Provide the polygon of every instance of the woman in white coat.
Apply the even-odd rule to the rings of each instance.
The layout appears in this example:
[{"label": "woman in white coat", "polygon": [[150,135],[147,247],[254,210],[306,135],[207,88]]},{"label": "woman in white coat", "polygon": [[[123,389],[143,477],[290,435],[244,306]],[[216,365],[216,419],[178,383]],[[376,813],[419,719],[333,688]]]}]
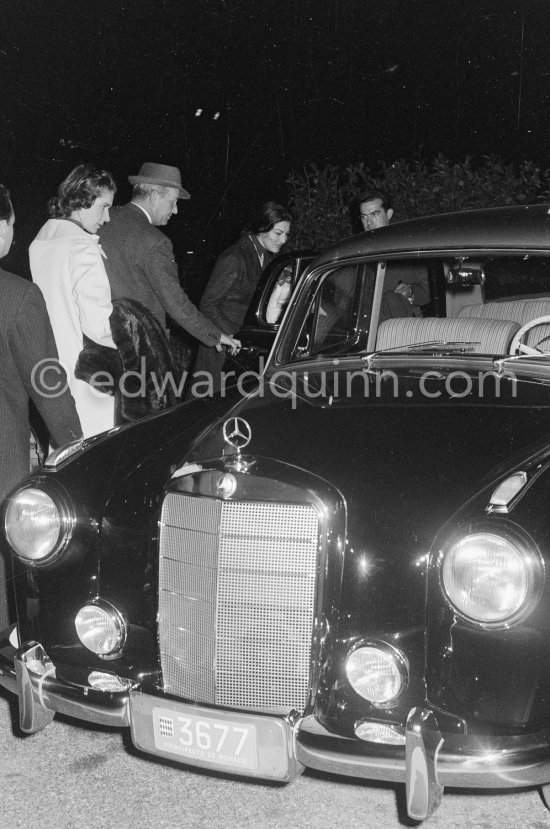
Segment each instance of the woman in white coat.
[{"label": "woman in white coat", "polygon": [[58,195],[47,204],[51,218],[43,226],[30,246],[30,263],[33,280],[43,293],[53,330],[60,359],[65,368],[85,438],[106,430],[114,426],[114,396],[101,392],[74,376],[75,365],[83,346],[84,335],[96,343],[117,350],[112,339],[109,319],[112,311],[110,286],[105,269],[97,231],[108,219],[116,188],[113,178],[107,171],[95,169],[89,165],[78,165],[58,187]]}]

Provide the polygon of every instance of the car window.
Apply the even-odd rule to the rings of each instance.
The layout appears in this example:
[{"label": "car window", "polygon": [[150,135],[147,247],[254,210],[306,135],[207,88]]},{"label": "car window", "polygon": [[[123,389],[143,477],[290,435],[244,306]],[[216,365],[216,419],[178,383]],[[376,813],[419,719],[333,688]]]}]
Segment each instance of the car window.
[{"label": "car window", "polygon": [[[476,353],[503,356],[509,354],[528,353],[523,346],[531,347],[531,353],[548,353],[550,349],[550,258],[522,254],[501,256],[477,254],[429,257],[416,260],[397,259],[388,261],[380,305],[375,351],[417,350],[440,348],[462,354]],[[520,334],[520,339],[516,339],[517,332],[535,319],[537,323]]]},{"label": "car window", "polygon": [[[515,345],[514,334],[530,320],[550,315],[550,256],[460,254],[420,257],[390,257],[386,260],[354,263],[328,268],[309,288],[307,295],[301,297],[300,315],[292,320],[286,340],[278,353],[281,359],[302,360],[323,356],[327,358],[366,353],[368,349],[395,351],[411,347],[415,349],[440,343],[448,351],[454,348],[462,353],[508,354]],[[547,354],[550,350],[550,324],[543,321],[526,336],[525,343]]]},{"label": "car window", "polygon": [[[502,319],[504,311],[495,306],[514,300],[550,299],[550,258],[543,256],[523,255],[475,255],[465,256],[448,256],[387,260],[381,302],[380,323],[388,318],[409,316],[430,317],[482,316],[489,319],[492,312],[497,318]],[[460,267],[471,275],[461,284],[453,281],[452,275]]]},{"label": "car window", "polygon": [[313,257],[305,256],[281,263],[273,268],[265,287],[259,309],[259,319],[270,325],[279,325],[299,278]]},{"label": "car window", "polygon": [[525,255],[520,257],[488,257],[484,263],[485,281],[484,292],[486,300],[501,299],[517,296],[549,295],[550,291],[550,258]]},{"label": "car window", "polygon": [[371,312],[376,270],[372,264],[354,264],[332,269],[315,285],[309,298],[309,306],[293,354],[295,360],[326,353],[342,354],[364,348],[366,341]]},{"label": "car window", "polygon": [[281,319],[289,300],[293,290],[293,278],[294,274],[292,265],[288,264],[280,270],[276,277],[271,283],[269,287],[267,307],[265,313],[266,322],[270,324],[277,324]]}]

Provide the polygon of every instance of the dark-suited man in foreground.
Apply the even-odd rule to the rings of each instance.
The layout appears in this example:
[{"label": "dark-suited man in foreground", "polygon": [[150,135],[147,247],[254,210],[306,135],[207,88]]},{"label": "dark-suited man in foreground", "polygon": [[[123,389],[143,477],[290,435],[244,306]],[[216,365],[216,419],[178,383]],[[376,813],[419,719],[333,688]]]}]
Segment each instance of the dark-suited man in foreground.
[{"label": "dark-suited man in foreground", "polygon": [[110,222],[101,228],[100,241],[106,257],[105,266],[111,287],[112,299],[132,299],[138,301],[154,314],[162,326],[166,329],[166,315],[205,345],[221,350],[222,345],[228,346],[234,353],[240,346],[239,341],[226,335],[191,302],[181,287],[171,241],[157,228],[167,224],[172,215],[176,213],[178,199],[189,199],[190,195],[182,186],[180,170],[175,167],[152,163],[144,163],[137,176],[130,176],[128,180],[134,186],[132,201],[124,206],[113,208],[110,212]]},{"label": "dark-suited man in foreground", "polygon": [[[33,400],[49,431],[51,445],[60,446],[82,436],[80,424],[65,372],[58,362],[58,354],[44,299],[39,288],[31,282],[0,269],[0,501],[29,472],[30,452],[29,397]],[[14,214],[8,190],[0,183],[0,258],[8,254],[13,237]],[[8,624],[8,604],[6,586],[7,561],[0,554],[0,629]]]}]

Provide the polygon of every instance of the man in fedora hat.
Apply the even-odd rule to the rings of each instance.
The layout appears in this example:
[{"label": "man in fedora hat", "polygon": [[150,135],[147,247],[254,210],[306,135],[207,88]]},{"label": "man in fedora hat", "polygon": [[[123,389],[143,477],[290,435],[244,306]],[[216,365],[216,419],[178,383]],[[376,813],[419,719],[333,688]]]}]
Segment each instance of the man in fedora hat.
[{"label": "man in fedora hat", "polygon": [[176,167],[148,162],[142,165],[138,175],[127,178],[134,188],[131,203],[110,210],[110,221],[101,228],[100,239],[102,248],[106,256],[105,265],[111,288],[112,299],[130,299],[138,301],[150,311],[166,330],[166,313],[179,325],[202,343],[220,350],[224,344],[234,353],[240,346],[239,341],[225,334],[191,302],[181,287],[171,241],[157,228],[167,224],[172,215],[176,213],[178,199],[189,199],[190,195],[182,186],[180,170]]}]

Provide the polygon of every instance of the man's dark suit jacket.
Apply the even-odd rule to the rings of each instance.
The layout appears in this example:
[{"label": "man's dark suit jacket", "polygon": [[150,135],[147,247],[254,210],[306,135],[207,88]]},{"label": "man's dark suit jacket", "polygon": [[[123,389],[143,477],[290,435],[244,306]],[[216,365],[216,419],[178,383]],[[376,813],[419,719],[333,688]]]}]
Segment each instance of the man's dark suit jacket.
[{"label": "man's dark suit jacket", "polygon": [[200,312],[183,291],[179,282],[177,265],[174,258],[172,243],[164,233],[150,223],[142,209],[132,203],[112,209],[110,221],[104,225],[99,232],[101,246],[107,258],[104,262],[110,284],[113,299],[133,299],[145,306],[166,329],[166,313],[175,322],[205,345],[212,346],[220,341],[221,330]]},{"label": "man's dark suit jacket", "polygon": [[[68,390],[67,378],[57,362],[58,354],[44,299],[39,288],[30,282],[0,269],[0,501],[29,472],[30,452],[29,397],[33,400],[49,430],[51,445],[58,446],[80,437],[82,433],[73,398]],[[0,624],[7,624],[5,580],[5,563],[0,555]],[[58,396],[48,396],[48,386],[52,392],[59,382],[59,389],[66,389]],[[41,376],[47,360],[54,367]]]},{"label": "man's dark suit jacket", "polygon": [[[66,385],[66,376],[58,364],[58,355],[52,329],[41,290],[31,282],[0,269],[0,473],[0,500],[29,470],[30,429],[28,415],[29,397],[33,400],[49,431],[51,445],[58,446],[80,437],[82,433],[73,398]],[[58,383],[66,389],[57,397],[49,394]],[[46,365],[46,360],[55,367],[42,376],[40,368]]]}]

